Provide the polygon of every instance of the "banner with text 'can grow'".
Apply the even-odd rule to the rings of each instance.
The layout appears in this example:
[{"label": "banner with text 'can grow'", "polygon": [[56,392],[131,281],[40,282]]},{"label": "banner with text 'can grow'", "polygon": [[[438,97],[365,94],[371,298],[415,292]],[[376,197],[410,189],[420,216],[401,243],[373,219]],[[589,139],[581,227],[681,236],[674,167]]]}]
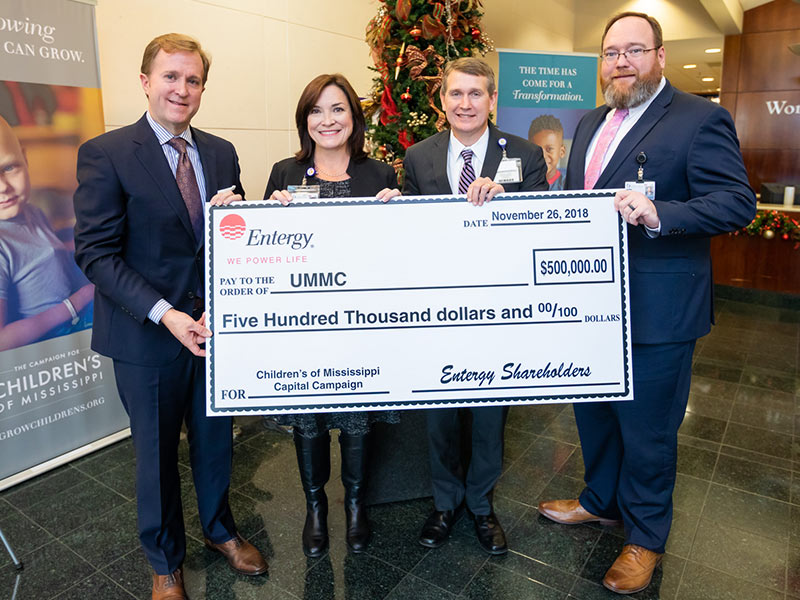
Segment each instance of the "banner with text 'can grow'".
[{"label": "banner with text 'can grow'", "polygon": [[0,8],[0,267],[0,490],[127,435],[128,420],[117,395],[111,362],[90,349],[93,289],[73,260],[75,215],[72,208],[77,151],[80,144],[104,131],[93,6],[72,0],[5,0]]}]

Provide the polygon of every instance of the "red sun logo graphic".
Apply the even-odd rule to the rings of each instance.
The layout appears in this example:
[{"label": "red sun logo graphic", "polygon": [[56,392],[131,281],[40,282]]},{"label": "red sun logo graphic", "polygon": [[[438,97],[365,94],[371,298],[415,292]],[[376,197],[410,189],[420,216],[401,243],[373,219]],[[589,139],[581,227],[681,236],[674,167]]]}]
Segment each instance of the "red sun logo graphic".
[{"label": "red sun logo graphic", "polygon": [[224,238],[231,240],[235,240],[241,237],[245,233],[246,225],[244,219],[237,214],[229,214],[222,219],[219,226],[219,231]]}]

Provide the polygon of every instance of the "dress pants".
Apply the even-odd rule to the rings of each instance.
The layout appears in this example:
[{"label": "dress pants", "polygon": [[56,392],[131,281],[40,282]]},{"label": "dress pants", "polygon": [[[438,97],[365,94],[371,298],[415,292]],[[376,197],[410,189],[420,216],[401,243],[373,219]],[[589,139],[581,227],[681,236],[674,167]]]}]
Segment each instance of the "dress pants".
[{"label": "dress pants", "polygon": [[160,367],[146,367],[114,360],[114,368],[119,393],[130,420],[136,459],[136,483],[139,537],[147,558],[157,574],[166,576],[179,568],[185,556],[185,536],[178,467],[178,444],[183,420],[187,426],[192,472],[198,503],[200,521],[205,537],[215,543],[222,543],[235,537],[236,529],[228,501],[232,459],[232,419],[228,417],[207,417],[205,413],[205,376],[204,359],[194,356],[184,348],[174,362]]},{"label": "dress pants", "polygon": [[502,472],[504,441],[504,430],[508,409],[504,407],[489,407],[482,406],[470,408],[472,421],[471,459],[465,479],[463,475],[461,455],[459,408],[433,409],[426,411],[430,459],[435,507],[439,511],[454,510],[465,500],[470,511],[477,515],[489,515],[492,510],[492,491]]},{"label": "dress pants", "polygon": [[635,544],[663,554],[672,521],[672,494],[676,477],[677,453],[677,432],[683,419],[688,399],[691,376],[691,366],[695,340],[687,342],[651,345],[634,344],[632,353],[634,400],[627,402],[603,402],[574,404],[574,410],[580,436],[585,466],[585,488],[579,498],[581,505],[590,513],[607,518],[623,520],[626,532],[626,544]]}]

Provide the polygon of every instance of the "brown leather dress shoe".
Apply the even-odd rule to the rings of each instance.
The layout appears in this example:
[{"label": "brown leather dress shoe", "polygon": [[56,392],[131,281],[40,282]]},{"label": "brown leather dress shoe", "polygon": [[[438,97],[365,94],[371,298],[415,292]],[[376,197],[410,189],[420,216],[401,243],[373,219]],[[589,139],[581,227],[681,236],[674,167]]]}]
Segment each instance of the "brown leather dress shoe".
[{"label": "brown leather dress shoe", "polygon": [[663,555],[637,545],[629,544],[624,546],[622,551],[604,577],[603,584],[607,589],[619,594],[632,594],[647,588],[651,582],[654,570],[661,561]]},{"label": "brown leather dress shoe", "polygon": [[179,569],[168,575],[163,575],[153,574],[152,600],[188,600],[183,585],[182,569]]},{"label": "brown leather dress shoe", "polygon": [[612,519],[608,519],[591,514],[582,507],[577,499],[569,499],[565,500],[554,500],[541,502],[538,506],[538,512],[542,515],[555,522],[568,525],[596,522],[606,526],[613,526],[620,525],[621,521]]},{"label": "brown leather dress shoe", "polygon": [[204,540],[206,547],[211,550],[221,553],[227,560],[232,569],[241,574],[251,576],[255,576],[265,574],[268,569],[267,563],[256,548],[237,533],[232,539],[220,544],[216,544],[207,539]]}]

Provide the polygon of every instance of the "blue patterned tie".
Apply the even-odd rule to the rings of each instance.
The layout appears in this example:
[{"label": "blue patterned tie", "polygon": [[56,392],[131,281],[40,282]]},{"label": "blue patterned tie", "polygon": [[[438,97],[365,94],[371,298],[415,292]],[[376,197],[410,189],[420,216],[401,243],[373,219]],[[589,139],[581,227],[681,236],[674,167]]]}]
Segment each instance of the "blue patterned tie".
[{"label": "blue patterned tie", "polygon": [[472,164],[473,150],[466,148],[460,152],[464,162],[459,180],[458,191],[459,194],[466,194],[470,184],[475,180],[475,172]]},{"label": "blue patterned tie", "polygon": [[203,238],[203,208],[199,189],[194,170],[186,150],[187,141],[180,137],[173,137],[167,143],[179,152],[179,157],[176,170],[176,182],[187,209],[195,237],[195,241],[199,243]]}]

